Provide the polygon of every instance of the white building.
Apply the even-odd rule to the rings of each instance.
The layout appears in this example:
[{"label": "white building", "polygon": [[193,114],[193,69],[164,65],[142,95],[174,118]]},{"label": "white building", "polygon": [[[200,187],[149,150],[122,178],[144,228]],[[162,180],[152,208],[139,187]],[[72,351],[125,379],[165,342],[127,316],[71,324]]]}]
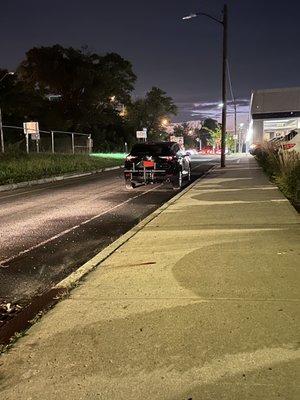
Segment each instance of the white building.
[{"label": "white building", "polygon": [[272,89],[262,90],[257,90],[252,92],[250,108],[251,117],[249,130],[247,140],[248,144],[258,144],[271,139],[274,137],[283,136],[291,131],[291,130],[300,128],[300,87],[295,87],[291,88]]}]

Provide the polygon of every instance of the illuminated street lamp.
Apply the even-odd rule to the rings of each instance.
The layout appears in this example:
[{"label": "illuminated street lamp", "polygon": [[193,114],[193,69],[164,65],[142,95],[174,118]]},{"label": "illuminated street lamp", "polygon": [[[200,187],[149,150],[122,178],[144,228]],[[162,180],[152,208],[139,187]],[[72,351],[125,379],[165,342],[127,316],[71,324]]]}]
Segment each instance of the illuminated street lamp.
[{"label": "illuminated street lamp", "polygon": [[161,122],[161,125],[164,127],[168,126],[169,122],[167,118],[163,118]]},{"label": "illuminated street lamp", "polygon": [[125,117],[127,115],[127,111],[125,106],[123,105],[122,104],[122,109],[119,114],[121,117]]},{"label": "illuminated street lamp", "polygon": [[[3,130],[2,121],[2,117],[1,106],[0,108],[0,135],[1,147],[1,151],[3,154],[5,150],[4,145],[4,139]],[[3,81],[6,76],[10,75],[14,75],[14,72],[12,71],[8,71],[10,72],[5,73],[1,79],[0,78],[0,82]]]},{"label": "illuminated street lamp", "polygon": [[223,53],[222,76],[222,122],[221,145],[221,167],[225,167],[225,157],[226,135],[226,129],[227,97],[226,88],[227,90],[226,81],[227,57],[227,37],[228,15],[228,9],[227,4],[224,4],[223,11],[223,15],[222,19],[215,18],[215,17],[209,14],[201,12],[193,13],[187,16],[183,17],[183,20],[189,20],[196,17],[201,16],[205,16],[214,21],[222,25],[223,29]]},{"label": "illuminated street lamp", "polygon": [[4,74],[4,76],[0,79],[0,83],[7,75],[13,75],[16,73],[12,71],[10,71]]}]

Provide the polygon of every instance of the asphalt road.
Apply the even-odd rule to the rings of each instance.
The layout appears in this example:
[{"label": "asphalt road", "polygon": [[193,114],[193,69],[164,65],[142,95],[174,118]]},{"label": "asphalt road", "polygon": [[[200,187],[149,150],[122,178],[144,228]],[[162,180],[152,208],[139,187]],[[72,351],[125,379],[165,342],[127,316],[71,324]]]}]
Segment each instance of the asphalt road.
[{"label": "asphalt road", "polygon": [[[0,193],[0,303],[26,303],[33,297],[46,291],[112,242],[176,194],[170,187],[157,185],[143,186],[131,191],[125,189],[121,169],[92,176]],[[196,179],[217,162],[216,158],[210,157],[198,156],[192,160],[192,179]]]}]

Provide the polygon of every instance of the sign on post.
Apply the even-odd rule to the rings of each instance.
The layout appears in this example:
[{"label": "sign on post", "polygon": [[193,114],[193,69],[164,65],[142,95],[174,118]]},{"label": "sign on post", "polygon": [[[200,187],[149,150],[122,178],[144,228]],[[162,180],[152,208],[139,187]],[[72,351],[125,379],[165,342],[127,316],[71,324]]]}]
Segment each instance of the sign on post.
[{"label": "sign on post", "polygon": [[29,135],[31,135],[31,139],[36,141],[36,146],[37,154],[39,151],[39,141],[40,139],[39,126],[38,122],[35,122],[31,121],[29,122],[25,122],[23,123],[23,127],[24,133],[26,137],[26,152],[29,153]]},{"label": "sign on post", "polygon": [[27,135],[31,135],[31,139],[34,140],[40,140],[39,125],[39,124],[40,123],[31,121],[29,122],[24,122],[23,124],[24,134]]},{"label": "sign on post", "polygon": [[147,129],[145,128],[141,131],[136,131],[136,135],[137,139],[147,139]]},{"label": "sign on post", "polygon": [[177,137],[173,135],[170,136],[170,141],[175,142],[177,142],[182,149],[184,146],[184,138],[183,136]]}]

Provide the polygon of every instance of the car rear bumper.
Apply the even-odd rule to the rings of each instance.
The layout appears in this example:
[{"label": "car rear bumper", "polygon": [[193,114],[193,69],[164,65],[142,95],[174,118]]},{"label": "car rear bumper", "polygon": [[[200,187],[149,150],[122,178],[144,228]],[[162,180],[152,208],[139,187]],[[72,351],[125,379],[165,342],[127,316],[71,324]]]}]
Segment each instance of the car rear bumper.
[{"label": "car rear bumper", "polygon": [[169,173],[165,170],[161,169],[162,170],[156,169],[149,169],[143,168],[145,169],[133,170],[124,169],[124,174],[125,180],[129,180],[133,182],[144,183],[145,183],[154,182],[152,183],[159,182],[170,181],[170,180],[174,175],[174,173]]}]

